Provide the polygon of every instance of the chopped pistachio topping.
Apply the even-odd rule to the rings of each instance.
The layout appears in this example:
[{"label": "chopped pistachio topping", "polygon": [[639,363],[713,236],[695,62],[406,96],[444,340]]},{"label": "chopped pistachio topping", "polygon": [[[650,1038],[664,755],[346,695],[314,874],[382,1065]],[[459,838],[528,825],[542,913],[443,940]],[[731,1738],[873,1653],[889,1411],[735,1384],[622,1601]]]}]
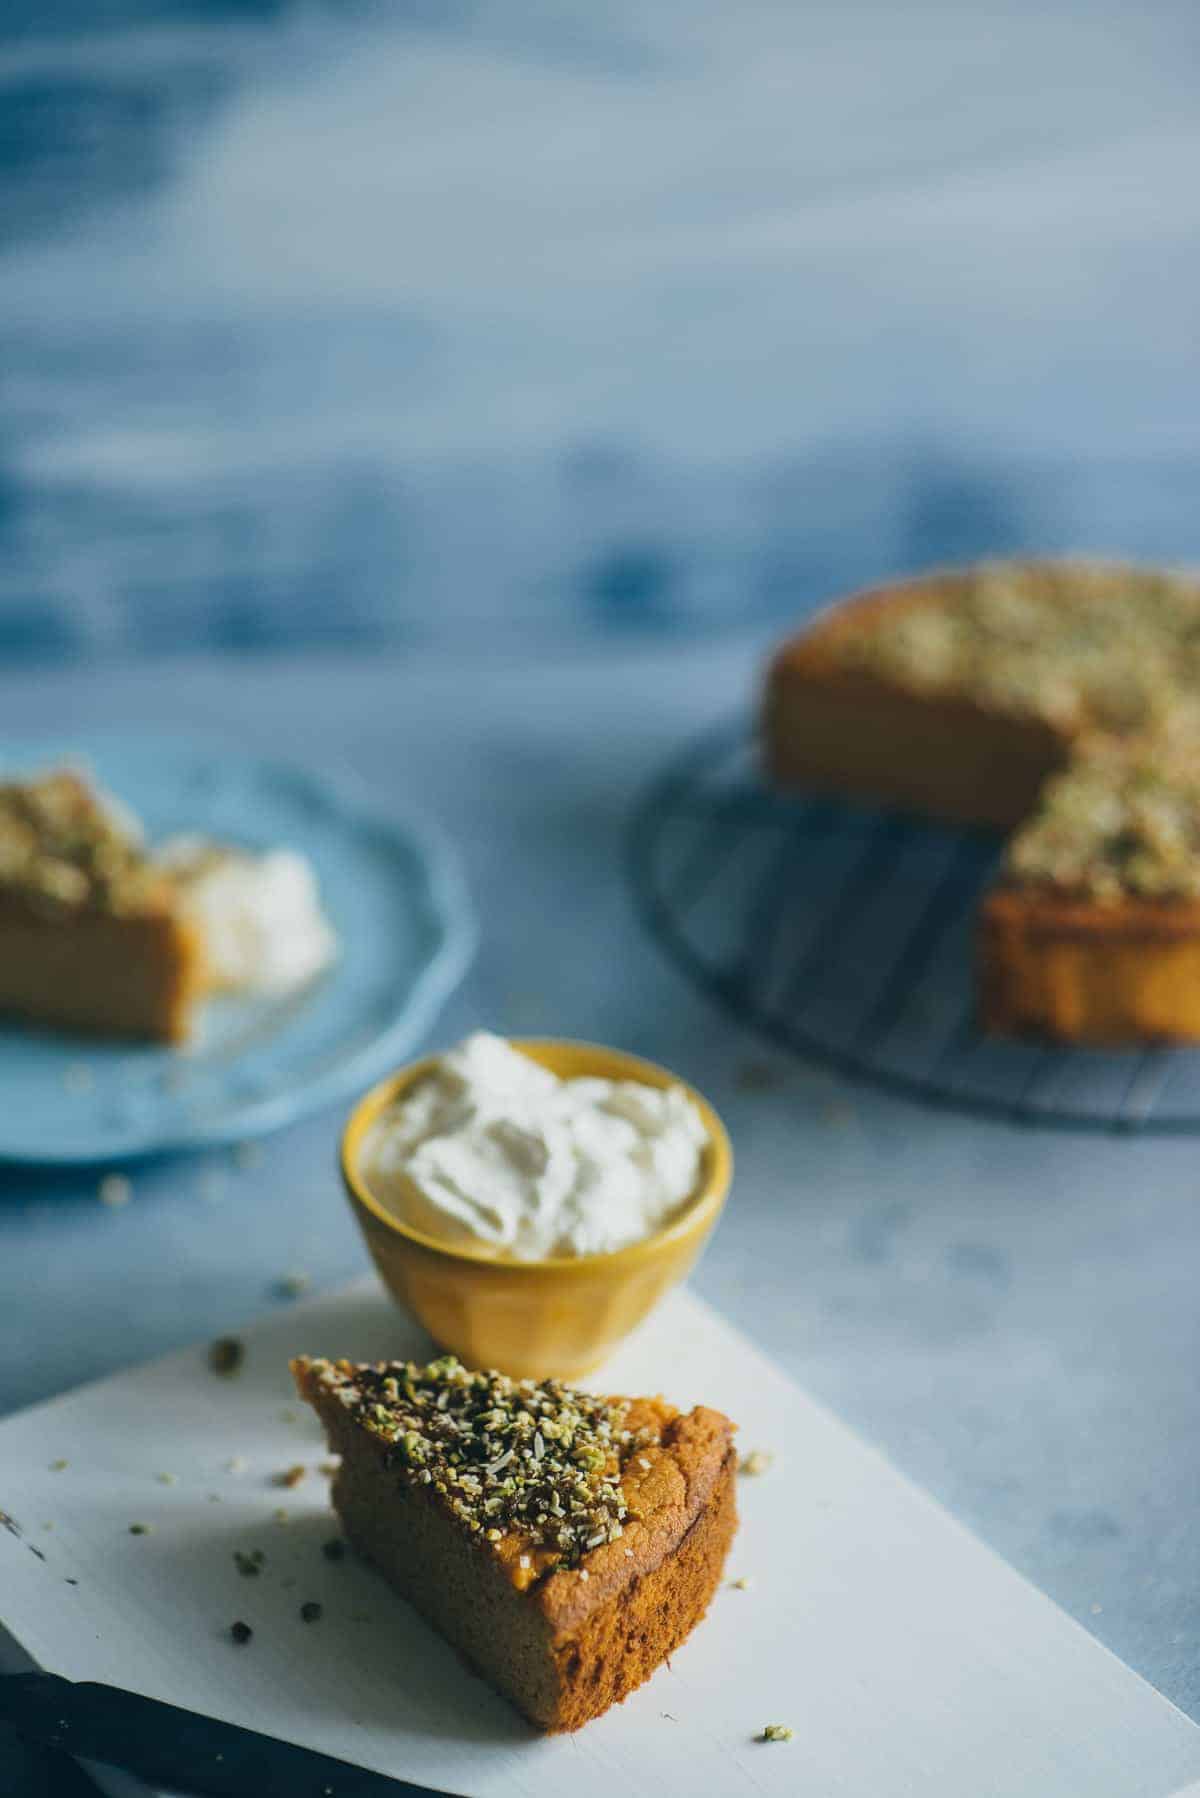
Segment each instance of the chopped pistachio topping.
[{"label": "chopped pistachio topping", "polygon": [[765,1742],[791,1742],[795,1733],[791,1727],[780,1724],[768,1724],[763,1729],[760,1739]]},{"label": "chopped pistachio topping", "polygon": [[1200,693],[1200,584],[1155,570],[1077,564],[991,563],[931,585],[919,599],[880,610],[867,630],[845,632],[832,643],[839,660],[925,692],[956,693],[1011,714],[1039,717],[1056,728],[1074,731],[1088,727],[1121,735],[1153,727],[1170,714],[1180,699]]},{"label": "chopped pistachio topping", "polygon": [[1046,782],[1034,814],[1009,842],[1003,875],[1009,884],[1041,884],[1102,902],[1114,903],[1128,895],[1155,900],[1200,898],[1200,740],[1178,729],[1123,749],[1099,740],[1080,753],[1070,769]]},{"label": "chopped pistachio topping", "polygon": [[470,1372],[450,1355],[424,1366],[406,1362],[381,1363],[364,1369],[347,1362],[317,1364],[322,1381],[338,1389],[339,1397],[368,1431],[388,1445],[390,1458],[411,1485],[430,1486],[459,1521],[482,1541],[496,1545],[512,1531],[551,1551],[557,1564],[574,1566],[588,1550],[621,1537],[627,1509],[621,1487],[622,1463],[650,1437],[624,1427],[629,1405],[580,1392],[555,1381],[514,1380],[497,1372]]},{"label": "chopped pistachio topping", "polygon": [[743,1475],[752,1476],[759,1476],[767,1472],[772,1462],[773,1457],[767,1452],[760,1450],[753,1450],[744,1456],[739,1463],[738,1471]]},{"label": "chopped pistachio topping", "polygon": [[156,904],[165,889],[162,875],[147,861],[137,837],[78,773],[60,769],[25,781],[0,784],[0,885],[35,909],[50,916],[85,910],[127,915]]}]

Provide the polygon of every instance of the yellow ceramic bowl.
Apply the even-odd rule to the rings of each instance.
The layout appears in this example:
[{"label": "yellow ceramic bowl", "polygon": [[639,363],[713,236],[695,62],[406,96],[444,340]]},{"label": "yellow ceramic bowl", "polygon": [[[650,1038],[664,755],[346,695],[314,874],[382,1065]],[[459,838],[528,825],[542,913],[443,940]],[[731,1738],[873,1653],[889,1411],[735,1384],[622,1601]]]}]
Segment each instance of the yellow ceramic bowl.
[{"label": "yellow ceramic bowl", "polygon": [[723,1206],[731,1178],[732,1154],[723,1124],[702,1096],[663,1068],[620,1051],[572,1041],[516,1039],[514,1046],[562,1078],[585,1076],[638,1081],[654,1087],[682,1086],[702,1115],[710,1137],[697,1190],[674,1219],[647,1238],[612,1253],[526,1262],[504,1259],[487,1248],[450,1247],[406,1225],[374,1198],[360,1172],[362,1142],[378,1115],[430,1069],[427,1059],[398,1071],[371,1090],[352,1111],[341,1142],[341,1168],[347,1194],[379,1274],[393,1295],[419,1319],[436,1341],[473,1367],[495,1367],[517,1377],[575,1377],[599,1364],[673,1286],[685,1278],[708,1237]]}]

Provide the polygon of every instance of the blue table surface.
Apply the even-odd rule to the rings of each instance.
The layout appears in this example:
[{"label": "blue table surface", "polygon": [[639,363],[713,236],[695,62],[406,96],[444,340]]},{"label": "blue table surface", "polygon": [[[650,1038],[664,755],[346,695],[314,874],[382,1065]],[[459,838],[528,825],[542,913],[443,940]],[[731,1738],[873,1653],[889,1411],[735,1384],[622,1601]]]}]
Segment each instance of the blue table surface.
[{"label": "blue table surface", "polygon": [[[640,932],[620,867],[625,816],[642,783],[689,734],[746,702],[770,635],[825,597],[880,574],[998,551],[1085,548],[1173,560],[1200,559],[1200,197],[1194,0],[1009,0],[984,12],[931,0],[806,7],[696,0],[374,6],[275,0],[9,0],[0,17],[0,728],[8,736],[115,724],[209,731],[217,742],[348,764],[398,805],[423,804],[460,842],[485,926],[481,955],[437,1039],[477,1026],[595,1036],[666,1060],[710,1092],[733,1129],[739,1167],[734,1204],[698,1276],[701,1290],[1127,1661],[1200,1718],[1199,1215],[1192,1143],[1045,1134],[928,1112],[835,1083],[755,1043],[693,993]],[[247,1319],[293,1270],[332,1286],[365,1266],[332,1174],[335,1115],[274,1138],[253,1170],[223,1154],[138,1168],[129,1207],[106,1210],[89,1175],[0,1171],[0,1407],[13,1407]],[[39,1790],[0,1741],[0,1789]],[[750,1091],[740,1074],[766,1060],[779,1080]]]}]

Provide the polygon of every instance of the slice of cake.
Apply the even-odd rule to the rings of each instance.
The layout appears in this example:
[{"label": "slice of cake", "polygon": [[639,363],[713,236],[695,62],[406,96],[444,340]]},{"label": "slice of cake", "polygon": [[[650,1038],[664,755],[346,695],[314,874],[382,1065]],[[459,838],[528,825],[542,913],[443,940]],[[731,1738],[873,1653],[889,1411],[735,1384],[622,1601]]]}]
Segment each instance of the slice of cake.
[{"label": "slice of cake", "polygon": [[1000,1031],[1046,1033],[1086,1043],[1140,1040],[1193,1040],[1200,1036],[1200,741],[1190,730],[1122,745],[1097,740],[1079,751],[1070,769],[1047,782],[1035,811],[1008,843],[999,881],[983,899],[978,936],[980,1007],[985,1026]]},{"label": "slice of cake", "polygon": [[33,779],[0,784],[0,1013],[45,1025],[113,1036],[177,1041],[186,1037],[206,981],[202,932],[188,916],[173,882],[146,857],[136,827],[76,772],[57,771]]},{"label": "slice of cake", "polygon": [[515,1381],[495,1372],[470,1372],[450,1356],[423,1367],[406,1361],[363,1365],[302,1357],[291,1363],[298,1390],[317,1412],[342,1463],[333,1483],[332,1499],[348,1540],[529,1720],[545,1731],[573,1731],[634,1690],[686,1637],[703,1616],[717,1584],[736,1525],[734,1427],[722,1413],[699,1407],[684,1415],[660,1399],[600,1398],[554,1382]]}]

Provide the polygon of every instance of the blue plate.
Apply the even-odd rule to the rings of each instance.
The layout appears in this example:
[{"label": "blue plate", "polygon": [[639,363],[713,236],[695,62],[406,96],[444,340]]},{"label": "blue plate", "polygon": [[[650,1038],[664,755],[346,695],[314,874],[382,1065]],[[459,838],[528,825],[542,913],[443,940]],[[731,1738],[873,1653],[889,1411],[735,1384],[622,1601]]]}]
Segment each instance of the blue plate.
[{"label": "blue plate", "polygon": [[476,935],[472,911],[454,854],[429,828],[377,811],[359,794],[295,767],[176,741],[99,737],[84,743],[27,743],[0,747],[0,773],[9,776],[67,761],[82,765],[141,816],[152,841],[174,832],[197,832],[251,848],[292,846],[311,860],[340,947],[337,961],[305,989],[283,998],[219,998],[205,1006],[197,1039],[184,1048],[111,1044],[0,1024],[0,1159],[43,1163],[99,1162],[240,1140],[278,1128],[361,1089],[395,1065],[417,1044],[470,962]]}]

